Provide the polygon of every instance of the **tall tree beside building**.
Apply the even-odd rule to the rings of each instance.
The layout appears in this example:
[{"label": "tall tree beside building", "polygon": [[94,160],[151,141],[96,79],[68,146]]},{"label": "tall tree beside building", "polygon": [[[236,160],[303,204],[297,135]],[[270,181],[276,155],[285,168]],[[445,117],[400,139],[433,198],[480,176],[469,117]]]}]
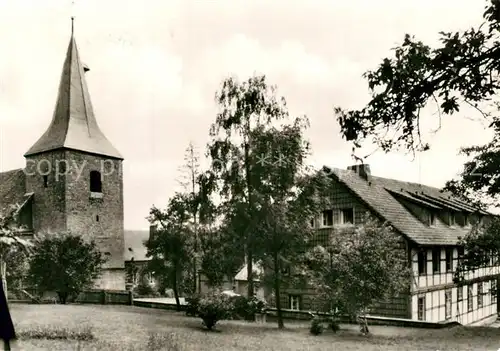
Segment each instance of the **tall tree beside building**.
[{"label": "tall tree beside building", "polygon": [[190,217],[190,198],[188,194],[176,193],[169,201],[166,211],[153,207],[150,211],[149,222],[155,226],[155,230],[145,244],[147,251],[146,256],[151,258],[149,265],[150,269],[170,282],[173,290],[176,302],[177,310],[180,310],[179,290],[182,280],[186,275],[193,250],[192,233],[192,228],[189,223]]},{"label": "tall tree beside building", "polygon": [[238,233],[240,239],[245,245],[248,280],[248,296],[254,296],[253,266],[255,246],[254,241],[255,229],[259,220],[256,214],[255,192],[260,184],[255,184],[254,167],[259,160],[251,153],[252,148],[251,133],[255,128],[268,126],[288,116],[284,99],[278,99],[275,94],[275,89],[267,84],[265,76],[255,76],[241,82],[233,78],[224,79],[220,89],[216,94],[216,100],[220,108],[215,121],[210,130],[211,141],[208,147],[211,164],[211,170],[220,182],[219,194],[225,208],[245,206],[245,211],[232,212],[238,217],[237,222],[240,229]]},{"label": "tall tree beside building", "polygon": [[[283,287],[290,287],[300,282],[301,273],[297,269],[301,264],[301,259],[314,232],[310,225],[310,219],[315,217],[322,207],[328,179],[322,172],[314,172],[305,165],[309,151],[309,144],[303,138],[304,131],[307,126],[307,118],[296,118],[293,123],[279,127],[263,128],[256,128],[251,135],[253,142],[252,153],[262,158],[262,162],[257,162],[254,168],[254,176],[259,177],[258,182],[256,201],[260,208],[258,216],[261,220],[257,228],[259,234],[256,238],[256,258],[264,266],[264,282],[272,288],[275,296],[279,329],[284,327],[281,302],[281,292]],[[289,274],[283,273],[290,269]]]}]

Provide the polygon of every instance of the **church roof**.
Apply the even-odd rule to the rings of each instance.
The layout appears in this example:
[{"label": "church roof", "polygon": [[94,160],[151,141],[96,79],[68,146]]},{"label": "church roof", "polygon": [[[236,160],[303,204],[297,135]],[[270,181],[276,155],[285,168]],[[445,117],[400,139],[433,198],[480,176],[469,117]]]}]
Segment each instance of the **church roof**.
[{"label": "church roof", "polygon": [[149,230],[125,230],[124,233],[125,246],[124,247],[124,261],[131,261],[132,259],[137,262],[138,261],[146,261],[151,259],[146,257],[147,250],[144,244],[145,241],[149,239]]},{"label": "church roof", "polygon": [[56,105],[51,123],[46,131],[41,137],[28,151],[25,156],[36,154],[57,149],[66,148],[119,159],[123,159],[120,154],[107,139],[98,126],[94,113],[84,74],[89,70],[85,68],[80,59],[75,39],[72,33],[62,71]]},{"label": "church roof", "polygon": [[13,205],[22,205],[25,201],[25,174],[23,169],[16,169],[0,173],[0,211],[2,212],[8,210],[9,207]]}]

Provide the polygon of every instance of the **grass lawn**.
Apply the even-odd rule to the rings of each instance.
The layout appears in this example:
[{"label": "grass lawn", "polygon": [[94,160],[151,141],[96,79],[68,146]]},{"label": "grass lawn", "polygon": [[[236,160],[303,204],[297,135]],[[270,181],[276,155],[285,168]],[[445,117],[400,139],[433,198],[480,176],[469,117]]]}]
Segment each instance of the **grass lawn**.
[{"label": "grass lawn", "polygon": [[[174,351],[197,350],[237,350],[241,351],[252,350],[264,351],[277,350],[323,351],[328,350],[382,350],[386,351],[421,350],[429,351],[460,350],[473,350],[496,351],[500,346],[500,329],[480,327],[459,327],[441,330],[430,330],[371,326],[372,335],[367,337],[360,335],[356,326],[344,326],[337,334],[327,331],[321,336],[309,335],[308,324],[288,322],[286,331],[278,331],[275,324],[259,324],[236,321],[225,321],[217,325],[217,332],[208,332],[202,329],[200,320],[188,317],[181,313],[145,308],[125,306],[73,305],[35,305],[11,304],[11,312],[17,332],[20,336],[12,350],[169,350]],[[37,330],[46,333],[48,329],[61,332],[65,330],[70,333],[80,332],[94,335],[94,340],[87,341],[65,340],[51,340],[26,338],[26,333],[34,334]]]}]

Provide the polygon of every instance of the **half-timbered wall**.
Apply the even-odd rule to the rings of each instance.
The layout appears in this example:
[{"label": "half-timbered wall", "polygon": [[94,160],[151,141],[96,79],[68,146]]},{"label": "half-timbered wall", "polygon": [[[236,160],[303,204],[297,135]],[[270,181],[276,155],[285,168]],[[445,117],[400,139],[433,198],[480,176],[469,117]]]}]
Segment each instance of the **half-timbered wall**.
[{"label": "half-timbered wall", "polygon": [[413,277],[411,287],[411,319],[416,320],[422,320],[431,322],[456,321],[462,324],[470,324],[480,321],[497,314],[497,304],[494,286],[500,271],[497,260],[492,258],[487,265],[472,272],[467,272],[465,278],[465,285],[460,287],[453,283],[453,275],[458,263],[458,251],[456,247],[428,247],[424,248],[413,248],[411,252]]},{"label": "half-timbered wall", "polygon": [[[334,228],[340,228],[345,227],[340,218],[344,209],[353,209],[354,225],[361,224],[366,214],[370,213],[369,209],[343,185],[336,181],[332,181],[331,193],[326,195],[330,198],[330,206],[324,210],[332,210],[333,218],[332,225],[324,227],[321,213],[315,220],[314,218],[314,226],[317,230],[313,241],[314,245],[327,245],[331,236],[335,232]],[[283,308],[292,309],[300,305],[300,310],[306,310],[317,311],[322,304],[312,290],[300,289],[284,289],[281,299],[281,305]],[[395,297],[379,303],[372,309],[371,314],[390,317],[403,318],[409,318],[410,303],[409,296],[405,295],[403,296]]]}]

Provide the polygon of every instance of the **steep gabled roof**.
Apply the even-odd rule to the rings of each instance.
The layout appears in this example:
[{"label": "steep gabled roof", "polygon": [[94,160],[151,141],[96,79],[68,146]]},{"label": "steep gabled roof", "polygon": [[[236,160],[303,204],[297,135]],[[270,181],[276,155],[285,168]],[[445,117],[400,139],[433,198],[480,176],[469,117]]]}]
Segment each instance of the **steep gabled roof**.
[{"label": "steep gabled roof", "polygon": [[62,71],[56,105],[51,123],[46,131],[34,145],[26,152],[25,156],[32,155],[52,150],[63,148],[86,152],[118,159],[123,159],[121,155],[107,139],[98,126],[93,109],[84,74],[89,70],[84,68],[80,59],[76,43],[72,33]]},{"label": "steep gabled roof", "polygon": [[455,198],[450,193],[442,192],[440,189],[416,183],[412,183],[386,178],[371,176],[366,180],[359,176],[355,171],[335,169],[329,169],[332,176],[346,186],[373,211],[386,220],[396,229],[412,241],[421,245],[456,245],[457,241],[468,233],[470,229],[457,226],[451,227],[439,221],[431,227],[423,223],[397,200],[397,196],[414,198],[416,202],[420,201],[422,206],[426,203],[434,209],[438,207],[445,208],[453,208],[457,210],[471,213],[476,212],[491,215],[487,212],[478,210]]},{"label": "steep gabled roof", "polygon": [[22,205],[26,202],[25,193],[25,177],[25,173],[23,169],[16,169],[14,170],[8,171],[0,173],[0,211],[4,211],[8,209],[11,205]]},{"label": "steep gabled roof", "polygon": [[136,261],[145,261],[150,259],[146,257],[147,250],[143,242],[149,239],[149,231],[145,230],[124,230],[124,239],[125,243],[123,256],[125,261],[131,261],[132,257]]}]

